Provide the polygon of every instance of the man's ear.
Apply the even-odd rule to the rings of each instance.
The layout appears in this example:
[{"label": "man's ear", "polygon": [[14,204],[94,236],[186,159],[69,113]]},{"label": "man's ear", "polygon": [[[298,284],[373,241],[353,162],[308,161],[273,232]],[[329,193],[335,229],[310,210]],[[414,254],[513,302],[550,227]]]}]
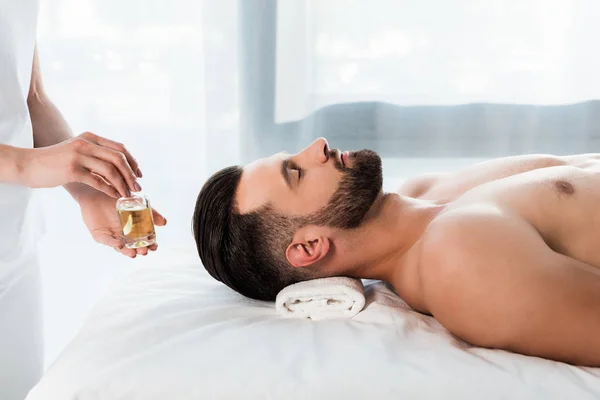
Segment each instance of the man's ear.
[{"label": "man's ear", "polygon": [[312,265],[326,256],[330,249],[330,238],[320,232],[316,233],[304,232],[304,234],[297,233],[292,242],[286,250],[286,258],[291,265],[295,267],[306,267]]}]

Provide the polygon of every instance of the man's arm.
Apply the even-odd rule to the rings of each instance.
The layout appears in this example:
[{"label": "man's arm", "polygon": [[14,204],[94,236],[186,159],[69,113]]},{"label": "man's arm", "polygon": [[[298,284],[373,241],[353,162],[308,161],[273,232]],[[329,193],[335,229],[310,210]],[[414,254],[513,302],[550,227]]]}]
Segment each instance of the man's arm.
[{"label": "man's arm", "polygon": [[425,237],[422,273],[425,301],[430,312],[451,332],[473,345],[506,350],[586,366],[600,366],[600,269],[551,251],[533,226],[518,217],[505,216],[498,210],[475,210],[467,215],[462,212],[450,213],[433,223]]}]

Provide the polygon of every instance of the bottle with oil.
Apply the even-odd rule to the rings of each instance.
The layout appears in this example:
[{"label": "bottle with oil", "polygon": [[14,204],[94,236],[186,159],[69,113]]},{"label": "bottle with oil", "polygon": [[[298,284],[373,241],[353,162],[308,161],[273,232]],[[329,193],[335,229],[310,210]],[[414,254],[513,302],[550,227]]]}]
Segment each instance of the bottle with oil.
[{"label": "bottle with oil", "polygon": [[156,235],[151,206],[147,197],[140,193],[132,193],[130,197],[121,198],[117,200],[116,206],[121,228],[121,233],[125,247],[132,249],[150,246],[156,243]]}]

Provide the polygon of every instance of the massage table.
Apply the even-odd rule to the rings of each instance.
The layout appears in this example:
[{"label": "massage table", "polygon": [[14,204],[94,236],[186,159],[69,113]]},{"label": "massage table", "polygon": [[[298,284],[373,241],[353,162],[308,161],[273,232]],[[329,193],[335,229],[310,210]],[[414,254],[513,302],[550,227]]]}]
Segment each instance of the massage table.
[{"label": "massage table", "polygon": [[433,318],[414,311],[383,282],[365,281],[366,306],[355,318],[332,320],[286,319],[278,315],[272,303],[246,299],[210,277],[201,265],[194,248],[172,248],[159,251],[133,267],[125,267],[87,317],[80,330],[30,393],[26,400],[209,399],[591,399],[600,399],[600,369],[578,367],[533,357],[473,347],[453,336]]}]

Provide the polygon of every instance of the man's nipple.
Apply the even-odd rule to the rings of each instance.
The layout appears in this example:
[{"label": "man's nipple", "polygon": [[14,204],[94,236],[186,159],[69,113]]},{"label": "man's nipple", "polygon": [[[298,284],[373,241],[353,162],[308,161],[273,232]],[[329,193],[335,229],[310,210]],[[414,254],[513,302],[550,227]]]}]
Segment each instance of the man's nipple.
[{"label": "man's nipple", "polygon": [[557,180],[555,183],[555,187],[560,194],[571,195],[575,192],[575,189],[573,185],[569,182],[565,180]]}]

